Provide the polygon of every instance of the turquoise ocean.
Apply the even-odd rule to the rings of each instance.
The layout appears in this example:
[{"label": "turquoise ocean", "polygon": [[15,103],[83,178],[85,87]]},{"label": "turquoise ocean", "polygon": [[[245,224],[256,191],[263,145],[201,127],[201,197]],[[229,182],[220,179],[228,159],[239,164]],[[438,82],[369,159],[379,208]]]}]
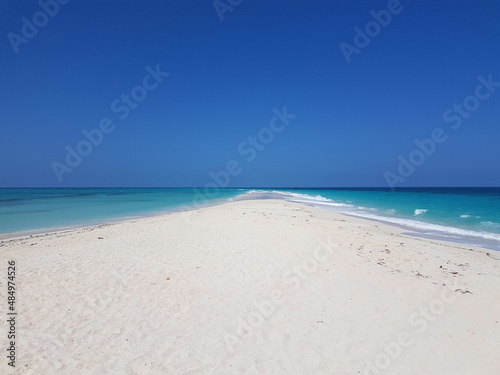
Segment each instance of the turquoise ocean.
[{"label": "turquoise ocean", "polygon": [[203,189],[183,188],[49,188],[24,189],[0,189],[0,234],[5,235],[60,229],[103,223],[130,218],[148,216],[165,212],[193,209],[203,205],[219,204],[230,200],[275,198],[302,203],[355,216],[377,220],[402,227],[417,235],[481,246],[489,249],[500,250],[500,188],[409,188],[392,191],[383,188],[315,189],[220,189],[204,194]]}]

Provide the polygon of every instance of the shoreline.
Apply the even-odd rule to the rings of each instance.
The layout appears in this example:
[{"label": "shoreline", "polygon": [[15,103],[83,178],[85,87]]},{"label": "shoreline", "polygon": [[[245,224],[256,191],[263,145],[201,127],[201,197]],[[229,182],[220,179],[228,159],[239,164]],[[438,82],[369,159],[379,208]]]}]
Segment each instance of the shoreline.
[{"label": "shoreline", "polygon": [[400,224],[389,222],[382,220],[371,218],[353,215],[344,213],[339,213],[346,216],[355,218],[374,222],[379,223],[392,227],[401,229],[401,234],[413,237],[436,241],[443,243],[449,243],[457,245],[468,246],[474,248],[474,251],[488,251],[499,252],[500,250],[492,248],[487,247],[480,244],[473,243],[467,242],[458,238],[452,239],[447,237],[443,235],[435,234],[429,234],[424,232],[424,231]]},{"label": "shoreline", "polygon": [[0,234],[0,242],[28,237],[41,236],[51,234],[55,234],[68,231],[90,228],[116,224],[124,222],[163,216],[178,212],[183,213],[194,211],[203,208],[216,206],[230,202],[232,198],[226,199],[221,197],[220,200],[216,199],[214,201],[204,204],[200,204],[195,207],[191,204],[185,206],[146,213],[135,216],[127,216],[97,221],[93,223],[84,223],[66,227],[58,227],[41,229],[10,233]]},{"label": "shoreline", "polygon": [[[90,228],[97,228],[103,226],[117,224],[124,222],[139,220],[154,217],[159,217],[179,212],[190,215],[200,209],[210,207],[214,207],[233,202],[246,201],[259,201],[274,200],[304,205],[329,212],[336,213],[349,217],[378,223],[406,231],[406,235],[412,236],[418,238],[425,238],[431,240],[473,247],[478,251],[491,251],[498,252],[500,249],[477,243],[472,243],[460,238],[447,238],[443,235],[426,233],[422,230],[407,225],[395,223],[381,219],[359,216],[354,214],[341,212],[318,207],[314,203],[296,202],[282,198],[275,197],[266,193],[252,193],[257,195],[257,197],[244,194],[229,198],[216,199],[213,201],[195,206],[192,205],[148,213],[135,216],[128,216],[90,223],[66,227],[47,228],[43,229],[29,231],[0,234],[0,243],[18,239],[43,236],[51,234],[56,234],[76,230],[80,230]],[[185,215],[183,220],[186,220]]]}]

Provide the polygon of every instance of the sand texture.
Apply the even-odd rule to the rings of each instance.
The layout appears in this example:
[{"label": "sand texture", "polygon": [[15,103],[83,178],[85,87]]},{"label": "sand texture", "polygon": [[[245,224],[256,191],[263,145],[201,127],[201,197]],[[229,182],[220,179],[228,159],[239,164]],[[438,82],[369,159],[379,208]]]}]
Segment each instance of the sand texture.
[{"label": "sand texture", "polygon": [[117,374],[377,374],[500,375],[500,254],[463,245],[407,236],[400,229],[376,222],[354,218],[304,205],[276,200],[246,200],[196,210],[4,241],[0,245],[0,334],[3,352],[7,350],[7,260],[15,260],[17,265],[17,358],[15,370],[8,366],[5,353],[0,360],[0,374],[62,374],[75,375]]}]

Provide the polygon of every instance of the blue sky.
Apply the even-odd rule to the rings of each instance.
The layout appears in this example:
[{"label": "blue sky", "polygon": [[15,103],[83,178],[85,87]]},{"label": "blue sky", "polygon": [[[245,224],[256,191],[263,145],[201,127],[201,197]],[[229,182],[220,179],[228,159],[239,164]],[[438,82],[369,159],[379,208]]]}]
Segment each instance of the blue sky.
[{"label": "blue sky", "polygon": [[[230,186],[251,187],[337,187],[404,186],[500,186],[500,86],[481,87],[477,98],[478,77],[500,83],[500,3],[495,1],[420,0],[382,1],[301,1],[221,0],[217,5],[226,4],[233,9],[219,16],[212,1],[92,1],[74,0],[61,4],[42,0],[55,15],[44,17],[37,2],[3,0],[0,6],[0,85],[0,187],[155,186],[203,186],[232,159],[238,163],[239,173],[230,178]],[[83,132],[98,129],[102,119],[109,119],[111,123],[89,152]],[[284,111],[295,117],[279,131],[268,130],[276,111]],[[428,156],[414,142],[430,138],[437,128],[443,129],[445,142],[428,144]],[[367,46],[355,47],[355,28],[372,33]],[[397,10],[385,26],[377,26],[372,11],[386,15],[390,7]],[[69,146],[75,153],[80,142],[84,156],[71,167],[66,161]],[[23,36],[23,19],[40,24],[36,35]],[[138,101],[130,100],[128,114],[116,110],[133,90]],[[348,62],[340,46],[343,42],[357,49]],[[468,106],[456,130],[456,104]],[[154,69],[170,73],[166,76],[146,78]],[[248,137],[257,137],[258,147],[248,143]],[[274,138],[266,144],[259,140],[259,135]],[[405,170],[403,159],[410,164],[410,155],[415,165]],[[253,160],[248,161],[251,147],[255,150]],[[451,108],[446,122],[442,115]]]}]

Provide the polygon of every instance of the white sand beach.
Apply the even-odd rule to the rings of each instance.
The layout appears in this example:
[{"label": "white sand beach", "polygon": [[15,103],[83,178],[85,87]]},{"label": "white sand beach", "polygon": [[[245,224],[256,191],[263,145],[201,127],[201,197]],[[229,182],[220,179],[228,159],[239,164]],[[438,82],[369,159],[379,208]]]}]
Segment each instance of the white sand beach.
[{"label": "white sand beach", "polygon": [[[117,374],[373,374],[498,375],[500,371],[500,253],[406,235],[401,229],[373,221],[359,219],[300,204],[271,199],[238,201],[200,209],[188,214],[182,212],[103,225],[1,241],[0,300],[3,318],[7,307],[7,261],[15,259],[17,268],[17,358],[15,371],[1,360],[0,374],[61,374],[76,375]],[[0,337],[7,337],[7,323],[1,319]]]}]

